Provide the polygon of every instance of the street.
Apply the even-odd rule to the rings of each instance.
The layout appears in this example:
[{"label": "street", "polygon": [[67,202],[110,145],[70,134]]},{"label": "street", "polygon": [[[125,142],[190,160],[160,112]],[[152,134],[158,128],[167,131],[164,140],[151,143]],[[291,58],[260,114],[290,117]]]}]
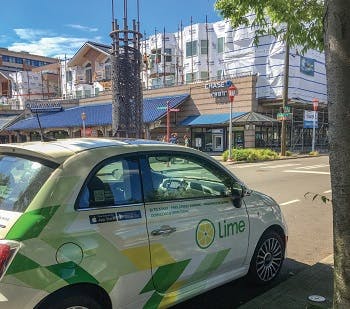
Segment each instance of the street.
[{"label": "street", "polygon": [[267,194],[274,198],[280,205],[288,225],[289,233],[289,239],[287,247],[287,257],[279,277],[274,284],[267,287],[252,287],[245,277],[217,288],[175,307],[182,308],[235,308],[239,306],[304,269],[318,262],[333,253],[332,226],[332,209],[330,204],[324,204],[319,197],[313,200],[314,194],[321,194],[331,199],[329,166],[328,155],[327,156],[313,157],[257,163],[249,163],[227,165],[231,171],[245,183],[250,188]]}]

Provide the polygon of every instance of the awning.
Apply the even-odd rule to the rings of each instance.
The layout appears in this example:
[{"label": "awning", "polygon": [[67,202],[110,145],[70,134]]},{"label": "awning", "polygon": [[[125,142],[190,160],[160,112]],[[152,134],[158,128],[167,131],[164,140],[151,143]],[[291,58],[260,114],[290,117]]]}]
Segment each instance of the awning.
[{"label": "awning", "polygon": [[[197,126],[210,125],[214,125],[225,124],[229,122],[230,118],[230,114],[228,113],[224,113],[222,114],[207,114],[190,116],[185,119],[181,122],[181,125],[186,126]],[[234,112],[236,113],[232,113],[232,119],[234,119],[247,113],[245,112]]]},{"label": "awning", "polygon": [[276,123],[280,122],[278,120],[259,113],[253,112],[248,112],[250,113],[246,113],[234,119],[233,118],[233,123],[246,124],[261,124],[272,123]]}]

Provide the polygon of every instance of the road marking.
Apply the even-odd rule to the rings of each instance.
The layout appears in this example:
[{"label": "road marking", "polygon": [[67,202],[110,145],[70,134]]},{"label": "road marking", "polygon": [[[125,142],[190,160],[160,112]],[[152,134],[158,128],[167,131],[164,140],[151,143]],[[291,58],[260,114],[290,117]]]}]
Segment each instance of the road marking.
[{"label": "road marking", "polygon": [[287,201],[289,202],[280,203],[280,206],[282,206],[294,203],[299,202],[301,201],[298,199],[294,199],[296,200]]},{"label": "road marking", "polygon": [[329,190],[322,192],[325,194],[333,192],[331,191],[333,190]]},{"label": "road marking", "polygon": [[285,170],[282,172],[293,173],[302,173],[317,174],[330,175],[330,172],[326,172],[312,171],[296,170]]},{"label": "road marking", "polygon": [[263,168],[272,168],[270,169],[285,167],[289,167],[301,165],[302,164],[282,164],[278,165],[274,165],[262,167]]},{"label": "road marking", "polygon": [[329,167],[329,164],[320,164],[322,165],[318,165],[306,166],[298,167],[295,169],[313,169],[320,168]]},{"label": "road marking", "polygon": [[239,164],[234,167],[234,168],[238,169],[243,168],[253,167],[260,166],[269,165],[265,163],[252,163],[250,164]]}]

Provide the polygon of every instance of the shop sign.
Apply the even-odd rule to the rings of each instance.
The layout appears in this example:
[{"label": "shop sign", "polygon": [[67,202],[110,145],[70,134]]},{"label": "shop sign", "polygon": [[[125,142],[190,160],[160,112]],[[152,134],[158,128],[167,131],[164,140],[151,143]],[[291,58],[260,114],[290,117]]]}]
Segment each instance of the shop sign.
[{"label": "shop sign", "polygon": [[302,127],[307,128],[313,128],[314,122],[314,114],[315,116],[315,128],[318,128],[318,112],[310,111],[306,111],[305,109],[304,114],[304,123],[303,121],[304,126]]},{"label": "shop sign", "polygon": [[233,83],[229,80],[227,81],[222,81],[218,82],[208,83],[204,85],[205,89],[209,89],[211,92],[210,91],[211,96],[215,98],[222,97],[227,97],[227,88]]}]

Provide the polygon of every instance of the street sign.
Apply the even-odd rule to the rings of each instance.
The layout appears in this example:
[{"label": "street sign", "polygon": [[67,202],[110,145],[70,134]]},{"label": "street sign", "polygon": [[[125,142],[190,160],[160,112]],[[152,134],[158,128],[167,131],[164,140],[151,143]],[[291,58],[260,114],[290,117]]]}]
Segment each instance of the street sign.
[{"label": "street sign", "polygon": [[179,112],[180,110],[181,109],[171,108],[170,111],[173,112]]},{"label": "street sign", "polygon": [[284,113],[277,113],[277,120],[281,121],[284,120],[291,120],[292,118],[292,113],[286,112]]}]

